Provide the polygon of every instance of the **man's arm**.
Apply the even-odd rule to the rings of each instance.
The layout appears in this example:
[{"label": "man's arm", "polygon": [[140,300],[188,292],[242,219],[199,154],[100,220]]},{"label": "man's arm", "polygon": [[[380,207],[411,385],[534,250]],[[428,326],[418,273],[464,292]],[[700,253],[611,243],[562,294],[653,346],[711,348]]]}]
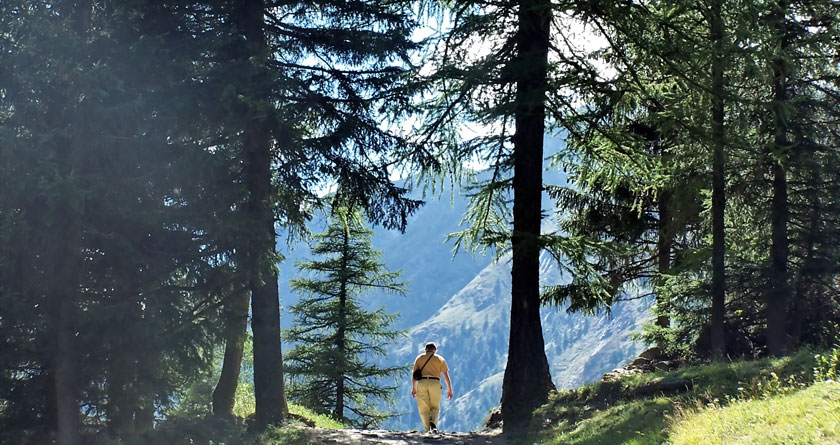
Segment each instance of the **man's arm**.
[{"label": "man's arm", "polygon": [[451,381],[449,376],[448,371],[444,371],[444,376],[447,386],[447,395],[448,399],[452,399],[453,397],[453,393]]},{"label": "man's arm", "polygon": [[413,377],[413,371],[417,369],[418,369],[418,364],[416,359],[413,368],[412,375],[410,376],[412,383],[412,389],[411,394],[413,398],[416,398],[417,388],[417,382]]}]

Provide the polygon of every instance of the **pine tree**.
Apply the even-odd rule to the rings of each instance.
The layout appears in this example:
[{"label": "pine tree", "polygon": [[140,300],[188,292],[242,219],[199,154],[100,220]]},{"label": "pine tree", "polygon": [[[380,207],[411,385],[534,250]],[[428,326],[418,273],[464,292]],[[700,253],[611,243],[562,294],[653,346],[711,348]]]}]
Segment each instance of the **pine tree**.
[{"label": "pine tree", "polygon": [[[553,191],[566,211],[561,224],[571,234],[585,235],[586,254],[581,256],[574,245],[564,250],[580,263],[571,285],[552,289],[560,298],[579,288],[610,293],[612,283],[651,278],[652,265],[635,255],[652,258],[652,243],[663,247],[665,239],[642,235],[632,245],[623,243],[640,227],[621,223],[611,209],[636,210],[642,223],[660,221],[660,230],[669,220],[675,248],[670,272],[653,282],[659,303],[670,305],[675,322],[671,329],[653,329],[647,338],[690,346],[696,352],[714,355],[756,353],[764,343],[763,314],[775,315],[773,333],[802,324],[785,316],[799,311],[791,306],[807,304],[808,298],[770,303],[765,296],[787,294],[784,283],[811,274],[800,269],[815,252],[802,227],[820,227],[812,217],[817,212],[799,192],[816,196],[832,187],[823,181],[790,181],[814,167],[829,160],[820,141],[831,140],[820,123],[827,117],[821,107],[833,101],[832,84],[824,70],[827,39],[836,31],[825,19],[836,6],[820,1],[792,4],[781,14],[778,2],[713,3],[703,5],[670,0],[636,8],[622,5],[593,9],[588,19],[607,38],[608,48],[592,55],[619,67],[610,85],[587,81],[576,89],[585,99],[582,113],[573,117],[569,140],[573,153],[561,159],[577,189]],[[655,139],[666,156],[656,161],[637,146]],[[672,206],[655,208],[651,193],[671,198]],[[703,189],[709,190],[702,214],[694,203],[701,202]],[[725,210],[731,198],[740,211],[732,213]],[[640,138],[639,127],[647,129],[655,138]],[[797,236],[784,235],[786,227],[798,227]],[[726,175],[732,171],[747,171],[746,175]],[[830,285],[819,293],[833,295]],[[654,231],[652,224],[636,234]],[[783,164],[788,172],[776,175]],[[775,140],[770,136],[781,134],[786,138]],[[797,197],[789,193],[796,183]],[[684,195],[673,200],[674,190]],[[781,264],[790,270],[787,279]]]},{"label": "pine tree", "polygon": [[3,54],[0,110],[0,235],[4,240],[0,262],[0,330],[12,354],[5,356],[0,388],[7,403],[2,412],[2,429],[25,442],[43,442],[52,430],[63,444],[81,440],[80,424],[104,428],[126,440],[153,427],[156,409],[172,404],[181,386],[208,364],[216,336],[216,297],[213,280],[224,274],[223,249],[211,233],[215,224],[224,224],[226,209],[215,201],[218,169],[213,155],[185,142],[185,134],[200,139],[187,123],[168,120],[191,90],[184,81],[177,96],[169,89],[185,65],[175,49],[143,34],[150,26],[142,4],[93,6],[90,2],[25,2],[4,2],[0,7]]},{"label": "pine tree", "polygon": [[[410,156],[411,149],[402,136],[394,132],[393,121],[406,112],[405,74],[409,51],[415,46],[408,38],[413,25],[403,1],[384,5],[371,1],[335,2],[294,1],[274,3],[252,0],[247,2],[217,1],[207,10],[197,7],[208,26],[219,33],[210,36],[209,82],[217,87],[213,96],[226,106],[218,121],[225,129],[226,143],[239,152],[241,180],[247,186],[247,201],[235,203],[247,225],[241,232],[244,241],[233,258],[248,283],[239,298],[251,297],[254,340],[257,418],[261,426],[280,421],[284,415],[278,297],[274,265],[281,257],[275,247],[277,227],[294,234],[306,233],[305,223],[311,210],[322,205],[316,190],[329,180],[340,184],[341,198],[359,204],[373,222],[404,230],[407,217],[421,202],[406,197],[406,190],[391,183],[390,168],[403,156]],[[223,374],[219,388],[219,412],[225,414],[236,379],[235,372]],[[229,369],[235,370],[243,336],[241,323],[230,332]]]},{"label": "pine tree", "polygon": [[[423,140],[435,140],[434,146],[442,146],[451,172],[469,177],[470,173],[462,167],[468,160],[477,159],[488,163],[493,174],[487,182],[471,184],[475,192],[465,220],[469,228],[454,235],[458,247],[464,246],[474,250],[494,248],[498,254],[510,247],[512,253],[511,292],[511,316],[508,358],[503,384],[501,408],[505,429],[516,430],[526,427],[531,412],[545,401],[553,386],[545,353],[540,314],[539,254],[544,241],[540,236],[542,209],[543,140],[546,130],[548,96],[558,87],[556,65],[549,64],[551,28],[556,7],[548,0],[525,0],[520,1],[467,1],[452,6],[450,19],[453,25],[436,40],[437,50],[432,64],[435,69],[429,80],[439,93],[427,102],[428,119]],[[497,126],[494,132],[465,141],[458,140],[459,126],[468,121]],[[485,42],[487,55],[475,53],[476,41]]]},{"label": "pine tree", "polygon": [[388,272],[378,258],[382,254],[371,247],[372,232],[364,226],[361,213],[340,207],[331,218],[326,232],[315,236],[312,254],[320,258],[298,263],[298,268],[306,277],[291,280],[292,288],[305,296],[290,309],[295,319],[288,338],[297,344],[287,353],[288,369],[292,383],[290,396],[319,413],[331,414],[335,418],[362,428],[375,427],[390,415],[376,409],[377,400],[387,401],[396,389],[395,384],[386,384],[382,380],[403,374],[405,370],[399,367],[383,367],[375,363],[377,357],[385,357],[387,346],[405,334],[401,331],[389,330],[397,315],[385,314],[383,308],[371,311],[364,308],[363,294],[373,291],[404,292],[404,284],[398,281],[400,272]]}]

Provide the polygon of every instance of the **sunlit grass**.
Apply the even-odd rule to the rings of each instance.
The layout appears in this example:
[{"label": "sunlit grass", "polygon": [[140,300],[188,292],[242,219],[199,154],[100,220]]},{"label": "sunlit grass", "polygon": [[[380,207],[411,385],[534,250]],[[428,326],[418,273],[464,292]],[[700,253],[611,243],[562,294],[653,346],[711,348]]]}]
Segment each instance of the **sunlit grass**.
[{"label": "sunlit grass", "polygon": [[678,416],[671,428],[670,442],[677,445],[721,443],[840,444],[840,383],[826,382],[817,384],[792,394],[776,396],[763,400],[749,400],[737,401],[725,407],[709,407],[698,410],[691,410]]},{"label": "sunlit grass", "polygon": [[547,438],[539,443],[548,444],[588,445],[607,444],[629,444],[636,445],[661,444],[663,440],[662,431],[666,426],[664,413],[672,409],[672,404],[670,400],[663,397],[640,400],[619,405],[603,410],[599,410],[591,416],[573,424],[564,420]]},{"label": "sunlit grass", "polygon": [[[637,445],[670,443],[675,436],[675,425],[684,425],[690,416],[706,413],[712,419],[722,412],[716,408],[732,404],[733,414],[737,406],[748,403],[742,400],[750,394],[764,393],[767,400],[759,402],[768,405],[760,408],[788,419],[788,425],[779,428],[792,431],[789,437],[775,432],[782,438],[793,437],[797,434],[809,440],[790,441],[769,436],[765,438],[736,440],[722,436],[712,438],[707,430],[697,434],[698,442],[686,441],[676,443],[764,443],[840,443],[833,430],[840,430],[840,409],[837,405],[840,397],[840,388],[834,387],[836,398],[823,401],[834,409],[823,410],[816,414],[806,410],[811,404],[812,391],[824,391],[821,384],[803,391],[810,383],[815,363],[813,350],[804,349],[788,357],[697,365],[670,371],[629,376],[614,382],[599,382],[571,391],[560,392],[552,396],[552,401],[536,413],[544,428],[533,440],[542,444],[632,444]],[[670,379],[689,379],[695,386],[685,393],[650,397],[633,397],[629,395],[634,388],[647,383]],[[748,425],[746,418],[736,418],[730,421],[733,426]],[[792,405],[786,413],[779,406],[789,397]],[[754,419],[753,430],[762,420],[775,421],[765,416]],[[723,428],[722,423],[708,428]]]},{"label": "sunlit grass", "polygon": [[327,415],[317,414],[305,407],[293,404],[289,404],[288,408],[290,413],[304,417],[315,422],[315,426],[328,429],[346,429],[348,427],[337,420]]},{"label": "sunlit grass", "polygon": [[[240,383],[237,388],[233,412],[236,417],[246,418],[255,413],[255,404],[253,386],[248,383]],[[317,427],[332,429],[345,429],[347,426],[329,416],[316,413],[302,406],[291,403],[289,403],[288,408],[290,413],[313,421]]]}]

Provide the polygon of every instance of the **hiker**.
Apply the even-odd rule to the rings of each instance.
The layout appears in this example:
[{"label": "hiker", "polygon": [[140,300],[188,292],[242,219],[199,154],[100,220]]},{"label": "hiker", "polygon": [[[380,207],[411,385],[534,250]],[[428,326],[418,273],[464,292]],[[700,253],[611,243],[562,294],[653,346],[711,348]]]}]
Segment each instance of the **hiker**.
[{"label": "hiker", "polygon": [[445,359],[436,353],[437,348],[435,342],[428,342],[425,346],[425,353],[418,356],[414,363],[412,381],[412,397],[417,398],[418,410],[426,432],[437,432],[437,424],[440,407],[440,402],[442,386],[440,380],[441,372],[445,379],[447,387],[447,398],[453,399],[452,386]]}]

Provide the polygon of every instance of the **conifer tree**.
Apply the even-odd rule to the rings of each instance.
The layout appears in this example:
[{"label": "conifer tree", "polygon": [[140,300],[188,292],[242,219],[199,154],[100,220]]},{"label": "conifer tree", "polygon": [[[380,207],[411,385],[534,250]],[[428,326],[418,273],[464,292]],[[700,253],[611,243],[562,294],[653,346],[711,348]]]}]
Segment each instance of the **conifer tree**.
[{"label": "conifer tree", "polygon": [[[276,250],[277,226],[293,234],[306,233],[305,223],[311,209],[322,205],[315,190],[329,180],[339,182],[344,199],[360,204],[372,222],[403,230],[408,217],[421,203],[405,196],[406,190],[391,183],[389,167],[401,156],[411,156],[409,144],[388,125],[406,111],[405,74],[409,51],[415,46],[408,38],[413,25],[403,1],[384,5],[371,1],[333,2],[290,1],[273,3],[251,0],[246,2],[216,1],[209,10],[196,5],[195,10],[207,27],[219,32],[210,36],[209,83],[217,88],[211,96],[226,106],[217,123],[224,128],[225,144],[237,151],[247,198],[235,204],[243,219],[242,242],[233,258],[247,283],[234,298],[250,297],[254,340],[254,368],[258,423],[263,426],[281,421],[285,414],[280,343],[278,294],[274,264],[282,257]],[[229,333],[226,371],[219,382],[216,410],[223,415],[228,409],[243,337],[241,301],[228,301],[229,311],[239,321]]]},{"label": "conifer tree", "polygon": [[[712,201],[708,204],[712,229],[711,264],[712,289],[710,326],[714,355],[721,358],[725,348],[723,330],[724,315],[725,253],[724,222],[725,200],[724,154],[729,150],[724,126],[725,108],[732,99],[724,85],[724,71],[732,57],[732,46],[723,26],[724,9],[721,3],[687,6],[677,1],[627,8],[620,5],[594,10],[586,18],[605,40],[607,57],[619,72],[610,84],[588,82],[580,84],[578,90],[588,100],[583,113],[570,119],[577,128],[571,132],[570,140],[574,153],[561,161],[562,166],[571,170],[576,191],[563,193],[572,197],[578,194],[606,195],[597,207],[584,204],[571,206],[585,209],[612,208],[609,200],[618,200],[625,212],[634,210],[652,225],[634,235],[633,228],[617,237],[615,220],[606,219],[582,232],[566,225],[574,233],[585,234],[594,245],[609,242],[595,254],[597,274],[574,274],[585,278],[582,286],[565,286],[568,290],[593,288],[606,276],[612,283],[623,285],[653,278],[653,291],[657,298],[656,336],[661,347],[670,327],[669,301],[666,281],[686,266],[686,253],[702,247],[692,231],[700,221],[701,189],[711,188]],[[615,242],[625,236],[636,237],[629,245]],[[581,270],[590,267],[585,255],[575,254],[574,258],[583,258]],[[711,43],[698,50],[698,39]],[[562,199],[561,205],[570,203],[570,199]]]},{"label": "conifer tree", "polygon": [[401,367],[384,367],[376,363],[377,358],[385,355],[385,348],[405,333],[389,329],[397,315],[386,314],[383,308],[366,310],[363,298],[365,293],[380,292],[403,293],[405,285],[398,281],[400,273],[387,271],[379,259],[381,252],[374,250],[371,244],[372,231],[365,227],[360,212],[339,207],[330,219],[326,232],[315,236],[312,254],[319,258],[297,264],[303,277],[291,280],[292,289],[304,295],[300,302],[290,308],[295,320],[288,337],[297,344],[287,353],[288,369],[292,383],[289,395],[317,412],[330,414],[337,419],[364,428],[375,427],[390,415],[376,409],[377,401],[388,401],[397,387],[382,381],[405,373]]},{"label": "conifer tree", "polygon": [[[437,39],[433,74],[428,78],[439,93],[427,102],[427,125],[423,131],[425,140],[435,140],[434,147],[443,147],[452,173],[471,176],[462,166],[470,159],[478,159],[488,164],[493,173],[487,182],[472,184],[474,195],[465,218],[468,228],[454,235],[458,245],[476,250],[495,249],[498,255],[509,248],[512,254],[511,289],[511,315],[508,359],[503,384],[501,408],[505,429],[516,430],[526,427],[531,412],[545,401],[553,386],[545,353],[540,313],[539,255],[544,242],[541,237],[542,201],[543,141],[547,126],[549,96],[561,88],[558,73],[569,67],[549,63],[555,6],[548,0],[494,1],[473,0],[454,4],[443,3],[450,7],[452,26]],[[465,122],[478,122],[493,127],[493,132],[464,141],[459,138],[460,126]],[[476,42],[482,42],[483,52],[475,52]]]},{"label": "conifer tree", "polygon": [[[81,441],[80,424],[106,428],[112,436],[127,440],[154,427],[155,410],[171,404],[181,386],[208,364],[215,338],[216,302],[213,279],[224,274],[223,249],[212,235],[215,224],[224,224],[227,209],[215,202],[218,170],[211,154],[185,141],[185,134],[198,138],[192,126],[167,119],[193,90],[178,75],[184,66],[172,46],[158,44],[145,18],[158,16],[141,12],[145,4],[93,6],[92,2],[55,2],[23,1],[0,4],[0,34],[3,46],[0,83],[0,231],[3,241],[0,263],[0,329],[11,354],[5,355],[0,390],[3,394],[2,429],[22,443],[41,443],[53,431],[61,444]],[[173,82],[182,82],[178,97],[169,90]]]},{"label": "conifer tree", "polygon": [[[829,65],[824,45],[837,30],[831,17],[838,7],[821,1],[798,3],[760,2],[712,2],[707,5],[670,1],[630,7],[623,5],[595,9],[589,18],[608,43],[604,61],[620,66],[611,85],[584,83],[579,91],[587,102],[570,137],[574,153],[561,162],[575,180],[576,189],[556,193],[568,210],[561,225],[572,233],[587,234],[588,255],[571,257],[584,260],[574,277],[586,277],[584,288],[599,290],[613,278],[648,279],[651,268],[622,268],[622,264],[645,265],[632,259],[653,238],[639,237],[636,249],[615,241],[616,229],[622,227],[609,210],[624,201],[652,221],[670,219],[675,244],[671,273],[653,286],[658,297],[678,297],[668,303],[676,320],[671,330],[659,329],[647,338],[668,341],[719,358],[726,353],[758,353],[765,343],[764,315],[772,327],[776,348],[785,343],[783,330],[804,325],[787,317],[809,300],[767,297],[803,293],[783,290],[797,277],[816,276],[804,268],[806,259],[831,253],[816,253],[804,227],[819,227],[811,217],[820,211],[807,204],[833,187],[823,181],[790,181],[794,177],[814,177],[813,166],[833,163],[821,141],[833,139],[822,125],[835,88],[823,69]],[[649,164],[643,151],[636,150],[640,126],[651,128],[670,156]],[[667,212],[653,210],[649,191],[662,195],[676,190],[683,194]],[[697,213],[697,206],[704,188],[712,197],[703,204],[710,212]],[[729,199],[736,200],[737,215],[725,210]],[[813,294],[833,295],[830,286]],[[694,177],[691,182],[673,181],[681,177]],[[725,174],[734,171],[749,171],[748,175]],[[609,217],[597,219],[605,208]],[[591,274],[592,267],[606,274]],[[575,290],[575,281],[564,290]]]}]

